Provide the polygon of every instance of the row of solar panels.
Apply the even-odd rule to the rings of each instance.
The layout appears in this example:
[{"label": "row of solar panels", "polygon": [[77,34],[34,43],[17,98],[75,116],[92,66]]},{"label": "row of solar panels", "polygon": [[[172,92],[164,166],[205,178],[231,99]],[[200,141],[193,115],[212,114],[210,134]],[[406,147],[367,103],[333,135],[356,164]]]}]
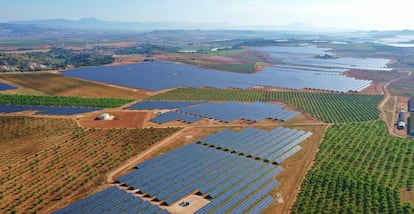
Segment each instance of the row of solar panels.
[{"label": "row of solar panels", "polygon": [[158,201],[163,201],[168,205],[192,193],[205,194],[212,197],[212,201],[200,212],[205,213],[213,211],[220,213],[224,213],[233,209],[242,209],[238,206],[245,203],[250,204],[250,206],[244,206],[242,212],[249,210],[255,204],[260,201],[273,189],[278,185],[277,181],[272,179],[283,169],[266,163],[202,145],[195,143],[190,144],[137,165],[137,169],[130,173],[120,177],[118,181],[137,190],[144,195]]},{"label": "row of solar panels", "polygon": [[161,124],[176,120],[181,121],[188,123],[193,123],[198,121],[202,119],[201,117],[194,116],[182,113],[183,112],[178,112],[173,111],[165,113],[164,113],[155,118],[151,119],[151,121],[157,123]]},{"label": "row of solar panels", "polygon": [[[162,114],[150,120],[157,123],[166,123],[174,120],[178,120],[190,123],[195,122],[203,118],[209,118],[228,123],[240,119],[256,122],[267,118],[277,120],[286,121],[296,116],[301,113],[295,111],[283,110],[284,105],[280,105],[258,102],[249,104],[236,102],[227,102],[223,103],[204,103],[196,106],[180,108],[173,112],[169,112]],[[162,103],[166,107],[169,101],[162,101],[158,103]]]},{"label": "row of solar panels", "polygon": [[313,134],[310,132],[298,131],[298,130],[286,128],[280,126],[270,131],[266,131],[254,128],[250,128],[237,132],[225,130],[201,139],[200,142],[219,148],[234,152],[273,163],[279,164],[287,158],[302,149],[297,145]]},{"label": "row of solar panels", "polygon": [[81,214],[92,213],[100,214],[103,213],[113,214],[124,213],[135,213],[152,214],[156,213],[161,214],[166,214],[170,213],[166,210],[162,209],[155,205],[153,205],[149,202],[142,199],[114,186],[113,186],[106,189],[81,200],[54,212],[56,214],[62,214],[71,213],[76,214],[83,213]]},{"label": "row of solar panels", "polygon": [[[244,74],[229,72],[221,72],[199,68],[194,66],[154,61],[132,65],[91,67],[64,71],[64,75],[112,84],[145,89],[155,91],[179,87],[203,87],[226,88],[239,88],[244,89],[256,86],[261,86],[294,89],[303,89],[308,88],[333,91],[346,92],[350,82],[358,87],[349,89],[353,91],[361,90],[360,88],[369,86],[371,82],[366,80],[360,80],[342,75],[321,75],[322,72],[297,69],[297,72],[276,67],[265,68],[258,73],[252,74]],[[138,79],[145,79],[145,81],[135,81]]]},{"label": "row of solar panels", "polygon": [[124,108],[125,109],[131,109],[143,110],[147,109],[151,110],[156,109],[173,109],[185,107],[206,103],[207,102],[199,101],[142,101],[144,102],[139,102],[131,106]]},{"label": "row of solar panels", "polygon": [[350,57],[328,58],[318,58],[314,56],[318,55],[322,56],[329,55],[334,55],[328,51],[330,50],[312,46],[270,46],[268,47],[253,47],[254,50],[266,52],[274,61],[279,63],[282,62],[292,65],[313,66],[331,68],[353,69],[366,70],[386,71],[390,71],[393,69],[388,67],[389,59],[379,58],[358,58]]},{"label": "row of solar panels", "polygon": [[102,108],[92,107],[68,107],[46,106],[32,106],[26,105],[28,106],[12,105],[4,105],[0,104],[0,113],[10,113],[26,111],[37,111],[36,114],[47,115],[69,115],[78,114],[95,111],[102,110]]},{"label": "row of solar panels", "polygon": [[15,87],[7,84],[1,83],[0,83],[0,91],[8,90],[12,90],[17,88]]}]

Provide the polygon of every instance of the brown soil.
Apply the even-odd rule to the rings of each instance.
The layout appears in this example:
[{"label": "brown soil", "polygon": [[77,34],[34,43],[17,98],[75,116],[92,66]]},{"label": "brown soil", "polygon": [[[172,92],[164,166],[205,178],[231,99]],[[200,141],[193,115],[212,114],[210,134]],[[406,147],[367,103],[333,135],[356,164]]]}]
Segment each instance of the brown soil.
[{"label": "brown soil", "polygon": [[133,91],[118,87],[111,87],[107,85],[95,83],[83,80],[71,78],[49,72],[45,73],[24,73],[4,74],[0,74],[0,79],[8,81],[24,87],[32,89],[51,95],[69,96],[90,97],[101,97],[105,98],[112,97],[122,98],[143,99],[149,96],[145,92],[138,90]]},{"label": "brown soil", "polygon": [[369,87],[361,91],[360,94],[372,94],[383,95],[382,86],[383,88],[384,83],[374,82]]},{"label": "brown soil", "polygon": [[401,76],[405,76],[408,74],[404,73],[401,73],[393,71],[388,72],[374,71],[367,71],[355,70],[352,70],[345,72],[344,75],[349,77],[353,77],[357,79],[372,80],[378,82],[384,83],[392,80]]},{"label": "brown soil", "polygon": [[403,204],[408,203],[413,203],[414,199],[414,190],[408,191],[406,189],[402,189],[404,190],[401,190],[401,199],[403,203]]},{"label": "brown soil", "polygon": [[81,127],[92,128],[138,128],[142,127],[147,115],[147,112],[142,112],[120,111],[113,111],[115,112],[108,111],[107,113],[116,117],[112,120],[96,120],[96,118],[101,114],[90,114],[84,117],[82,117],[78,118],[78,121]]}]

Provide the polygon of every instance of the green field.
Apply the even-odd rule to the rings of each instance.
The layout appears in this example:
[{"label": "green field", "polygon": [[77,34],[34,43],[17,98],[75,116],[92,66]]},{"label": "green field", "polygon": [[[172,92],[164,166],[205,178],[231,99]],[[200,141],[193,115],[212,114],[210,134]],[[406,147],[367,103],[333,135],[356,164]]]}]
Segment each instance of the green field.
[{"label": "green field", "polygon": [[131,99],[109,98],[85,98],[65,96],[42,96],[22,95],[0,94],[0,104],[15,105],[33,105],[56,106],[91,107],[104,107],[109,108],[118,107],[133,101]]},{"label": "green field", "polygon": [[379,95],[344,94],[321,93],[301,92],[283,92],[273,91],[251,90],[236,90],[214,89],[204,89],[180,88],[148,98],[150,100],[198,100],[221,101],[244,101],[248,102],[263,101],[281,101],[292,105],[302,110],[311,114],[316,118],[328,123],[358,122],[374,120],[378,119],[380,113],[377,107],[383,96]]},{"label": "green field", "polygon": [[401,202],[400,190],[405,191],[412,189],[414,180],[414,161],[414,141],[400,138],[387,136],[385,123],[381,121],[372,122],[341,124],[336,124],[329,128],[316,158],[316,162],[308,173],[302,185],[300,193],[293,209],[293,213],[412,213],[411,205]]}]

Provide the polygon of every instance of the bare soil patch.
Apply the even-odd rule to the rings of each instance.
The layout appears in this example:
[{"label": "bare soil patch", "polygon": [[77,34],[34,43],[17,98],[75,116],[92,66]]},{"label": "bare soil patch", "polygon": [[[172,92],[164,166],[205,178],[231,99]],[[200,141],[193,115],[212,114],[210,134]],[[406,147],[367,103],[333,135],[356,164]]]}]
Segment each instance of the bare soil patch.
[{"label": "bare soil patch", "polygon": [[321,126],[295,127],[291,127],[302,130],[312,131],[313,135],[299,145],[303,148],[299,152],[295,154],[282,163],[281,165],[284,169],[276,178],[280,183],[270,194],[276,199],[274,203],[269,206],[263,213],[267,214],[282,213],[289,213],[289,212],[295,201],[296,197],[300,190],[300,186],[306,175],[308,170],[311,168],[315,156],[318,150],[321,141],[325,132],[326,125],[319,125]]},{"label": "bare soil patch", "polygon": [[383,88],[384,83],[376,82],[372,82],[371,86],[370,86],[367,88],[361,91],[360,94],[372,94],[383,95],[382,86]]},{"label": "bare soil patch", "polygon": [[147,114],[147,112],[140,112],[122,111],[118,111],[110,112],[110,111],[106,113],[108,113],[116,117],[112,120],[96,120],[96,118],[101,114],[90,114],[84,117],[78,118],[78,123],[79,121],[80,126],[87,128],[137,128],[142,127],[146,118]]},{"label": "bare soil patch", "polygon": [[[187,214],[191,214],[200,209],[204,206],[208,204],[210,201],[206,199],[201,196],[194,195],[192,194],[178,201],[170,206],[167,207],[170,212],[173,213]],[[179,204],[184,201],[186,202],[190,202],[189,205],[184,207],[179,205]]]}]

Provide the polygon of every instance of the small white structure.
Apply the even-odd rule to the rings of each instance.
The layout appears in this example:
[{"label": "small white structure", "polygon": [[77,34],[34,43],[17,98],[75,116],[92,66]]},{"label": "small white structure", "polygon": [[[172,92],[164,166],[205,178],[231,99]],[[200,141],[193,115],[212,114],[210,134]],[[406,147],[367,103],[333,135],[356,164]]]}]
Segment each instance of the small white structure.
[{"label": "small white structure", "polygon": [[108,113],[104,113],[100,115],[97,117],[97,120],[107,120],[111,119],[109,114]]}]

